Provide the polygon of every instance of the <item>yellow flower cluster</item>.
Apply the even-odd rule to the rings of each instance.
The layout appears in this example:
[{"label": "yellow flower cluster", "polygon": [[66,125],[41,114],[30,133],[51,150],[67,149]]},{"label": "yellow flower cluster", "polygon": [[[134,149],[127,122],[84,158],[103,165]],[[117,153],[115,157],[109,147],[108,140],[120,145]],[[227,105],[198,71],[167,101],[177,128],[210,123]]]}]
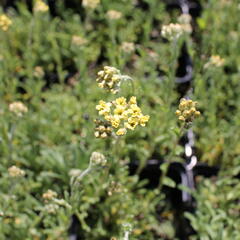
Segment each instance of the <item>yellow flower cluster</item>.
[{"label": "yellow flower cluster", "polygon": [[115,94],[119,91],[120,83],[121,85],[122,76],[119,70],[113,67],[107,66],[105,66],[104,69],[98,72],[98,78],[95,80],[98,82],[98,86],[101,88],[103,88],[112,93]]},{"label": "yellow flower cluster", "polygon": [[132,96],[128,102],[127,102],[126,98],[122,97],[116,99],[115,101],[111,102],[99,101],[99,105],[96,106],[96,108],[99,112],[99,115],[103,116],[106,121],[110,124],[110,126],[116,129],[116,135],[120,136],[126,134],[128,129],[133,130],[139,125],[144,126],[145,126],[147,122],[148,122],[150,117],[147,115],[143,115],[141,110],[138,106],[137,104],[136,97]]},{"label": "yellow flower cluster", "polygon": [[83,6],[87,8],[95,9],[98,5],[100,2],[100,0],[83,0],[82,3]]},{"label": "yellow flower cluster", "polygon": [[25,171],[15,166],[11,166],[13,167],[8,168],[8,172],[11,177],[23,177],[25,175]]},{"label": "yellow flower cluster", "polygon": [[18,117],[22,117],[23,114],[27,112],[28,112],[28,108],[21,102],[19,101],[18,101],[11,103],[9,106],[9,111],[15,113]]},{"label": "yellow flower cluster", "polygon": [[179,105],[179,109],[176,112],[177,117],[178,115],[178,119],[188,125],[192,123],[195,118],[199,117],[201,113],[198,111],[196,109],[197,102],[195,101],[189,100],[182,98]]},{"label": "yellow flower cluster", "polygon": [[2,15],[0,15],[0,27],[3,31],[7,31],[9,27],[12,23],[11,19],[9,18],[4,14]]},{"label": "yellow flower cluster", "polygon": [[41,0],[36,0],[36,2],[34,8],[34,12],[47,12],[49,9],[48,5],[43,1]]}]

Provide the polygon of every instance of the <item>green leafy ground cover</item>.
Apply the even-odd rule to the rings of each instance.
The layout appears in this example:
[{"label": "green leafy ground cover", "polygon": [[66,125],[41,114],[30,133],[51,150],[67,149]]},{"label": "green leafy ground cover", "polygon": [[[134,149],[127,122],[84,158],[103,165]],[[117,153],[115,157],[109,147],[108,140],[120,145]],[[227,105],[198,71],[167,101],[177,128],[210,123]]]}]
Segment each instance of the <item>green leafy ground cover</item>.
[{"label": "green leafy ground cover", "polygon": [[[72,215],[76,215],[80,222],[79,234],[82,238],[91,240],[122,239],[126,231],[126,223],[131,226],[129,239],[147,240],[156,239],[174,239],[174,213],[160,188],[153,191],[144,188],[145,182],[140,182],[137,175],[129,176],[127,164],[131,160],[139,160],[141,168],[153,156],[158,156],[168,161],[183,161],[180,154],[184,151],[178,143],[178,120],[175,115],[180,97],[174,82],[181,47],[184,40],[194,63],[194,75],[192,99],[197,101],[202,116],[194,122],[193,129],[197,136],[196,141],[198,161],[221,167],[219,176],[214,179],[198,179],[198,189],[193,193],[196,198],[198,208],[195,215],[187,214],[197,234],[191,239],[239,239],[239,182],[236,177],[239,173],[239,142],[240,108],[239,99],[240,83],[239,20],[240,6],[238,1],[216,0],[202,1],[202,15],[190,23],[194,30],[192,34],[186,34],[177,41],[167,41],[161,34],[162,27],[178,20],[180,10],[167,11],[164,2],[155,0],[135,1],[115,1],[103,0],[94,8],[83,6],[80,1],[75,1],[75,9],[66,8],[63,1],[56,1],[58,16],[54,17],[47,11],[29,11],[24,1],[17,1],[17,9],[9,8],[6,14],[13,21],[7,30],[0,29],[0,100],[1,104],[0,133],[0,239],[30,240],[45,239],[67,239]],[[117,142],[114,138],[100,139],[94,137],[94,120],[98,117],[96,109],[99,100],[111,101],[116,97],[98,87],[96,81],[98,71],[105,65],[117,67],[123,73],[132,77],[134,87],[127,81],[122,84],[121,91],[115,96],[136,96],[143,113],[151,117],[146,127],[137,127],[134,131],[130,131]],[[103,153],[108,161],[105,167],[95,167],[75,186],[74,179],[88,167],[90,156],[95,151]],[[10,110],[9,105],[20,100],[29,110],[20,117]],[[9,170],[10,166],[16,166],[25,171],[24,176],[12,177]],[[47,202],[43,196],[50,189],[58,194],[53,200]],[[216,64],[211,56],[220,56]],[[162,183],[170,182],[163,178]]]}]

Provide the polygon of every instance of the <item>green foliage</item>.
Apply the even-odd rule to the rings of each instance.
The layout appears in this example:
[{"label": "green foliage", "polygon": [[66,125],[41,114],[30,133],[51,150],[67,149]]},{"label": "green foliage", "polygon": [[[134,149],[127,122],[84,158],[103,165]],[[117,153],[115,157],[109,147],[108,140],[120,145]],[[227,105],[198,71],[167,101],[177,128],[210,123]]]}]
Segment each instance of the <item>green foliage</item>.
[{"label": "green foliage", "polygon": [[[235,176],[239,173],[239,136],[238,132],[240,123],[239,98],[239,4],[235,1],[202,1],[203,7],[202,16],[192,23],[194,27],[193,35],[186,34],[176,41],[168,41],[161,36],[162,26],[177,21],[180,11],[167,12],[162,1],[154,0],[132,1],[121,0],[117,1],[104,0],[94,9],[83,7],[80,1],[55,1],[57,16],[53,17],[49,12],[30,12],[25,1],[17,1],[16,9],[9,8],[6,14],[13,22],[7,31],[0,30],[0,158],[0,239],[31,240],[68,239],[68,231],[73,214],[80,222],[78,233],[84,239],[103,240],[115,237],[119,240],[125,235],[124,224],[131,225],[130,240],[174,239],[174,217],[162,190],[162,186],[176,187],[175,183],[165,175],[170,162],[184,160],[180,157],[184,149],[178,144],[182,133],[174,113],[177,108],[179,98],[174,81],[180,52],[183,42],[187,42],[187,48],[194,62],[194,91],[190,98],[198,101],[202,116],[193,124],[193,129],[197,136],[196,143],[198,159],[211,165],[221,166],[221,172],[215,180],[203,180],[195,194],[198,207],[195,215],[188,215],[193,227],[199,233],[191,239],[237,239],[239,230],[238,213],[239,184]],[[116,97],[122,96],[127,97],[136,96],[143,112],[151,117],[145,128],[137,128],[116,142],[115,138],[104,140],[94,138],[94,121],[97,117],[96,105],[99,100],[113,101],[112,95],[97,87],[96,78],[97,72],[105,65],[114,66],[133,78],[133,86],[126,81],[122,84],[120,93]],[[146,160],[156,156],[168,161],[162,166],[163,175],[160,180],[159,189],[149,190],[145,189],[146,181],[140,181],[137,175],[129,176],[127,165],[132,159],[140,162],[138,172],[145,165]],[[104,154],[107,160],[106,166],[93,168],[89,167],[90,156],[95,150]],[[27,106],[28,112],[19,117],[9,109],[10,104],[19,100]],[[10,177],[9,168],[14,165],[25,171],[25,175],[21,177]],[[209,58],[214,55],[218,55],[226,61],[222,66],[209,65]],[[56,191],[57,197],[48,201],[42,197],[49,189]],[[118,10],[122,16],[118,19],[109,19],[108,10]],[[126,49],[126,42],[132,44],[132,49]],[[74,7],[69,9],[67,2],[71,2]],[[85,172],[84,177],[79,180],[79,176]]]}]

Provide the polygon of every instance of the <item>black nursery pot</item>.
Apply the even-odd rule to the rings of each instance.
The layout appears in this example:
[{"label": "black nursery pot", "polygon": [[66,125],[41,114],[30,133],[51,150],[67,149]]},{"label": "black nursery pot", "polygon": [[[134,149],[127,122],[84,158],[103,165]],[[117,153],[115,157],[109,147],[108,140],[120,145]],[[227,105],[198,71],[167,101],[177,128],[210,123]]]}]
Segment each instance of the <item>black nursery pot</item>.
[{"label": "black nursery pot", "polygon": [[178,9],[183,13],[188,13],[194,18],[196,18],[200,16],[202,9],[200,2],[197,0],[164,0],[165,4],[166,2],[166,7],[168,11],[169,11],[173,10]]},{"label": "black nursery pot", "polygon": [[[160,167],[165,161],[154,159],[150,159],[142,170],[139,175],[140,180],[146,179],[149,181],[145,187],[149,189],[153,189],[159,187],[159,181],[161,177],[162,173]],[[177,162],[172,162],[168,169],[167,176],[173,180],[176,184],[180,184],[184,185],[190,189],[194,187],[193,180],[193,175],[187,171],[185,164]],[[175,188],[164,187],[164,191],[174,207],[178,208],[187,209],[192,207],[193,200],[191,195],[188,193]],[[135,174],[138,168],[138,162],[133,162],[129,164],[129,171],[130,175]]]},{"label": "black nursery pot", "polygon": [[179,65],[176,73],[176,85],[177,90],[181,96],[181,97],[185,96],[188,90],[190,89],[193,78],[193,65],[192,60],[188,53],[187,48],[185,42],[182,48],[181,53],[181,54],[178,60]]},{"label": "black nursery pot", "polygon": [[215,166],[208,166],[207,164],[199,163],[193,168],[193,172],[195,177],[200,176],[202,176],[208,178],[215,176],[217,176],[219,171],[219,167]]}]

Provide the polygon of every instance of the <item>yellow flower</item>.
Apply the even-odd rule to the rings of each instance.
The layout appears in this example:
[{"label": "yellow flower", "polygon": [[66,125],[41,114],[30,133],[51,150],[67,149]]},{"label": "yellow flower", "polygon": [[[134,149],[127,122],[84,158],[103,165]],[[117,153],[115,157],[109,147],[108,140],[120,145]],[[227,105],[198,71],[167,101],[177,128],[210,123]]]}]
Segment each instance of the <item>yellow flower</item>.
[{"label": "yellow flower", "polygon": [[130,105],[135,104],[137,104],[136,97],[134,96],[132,96],[129,101],[129,103]]},{"label": "yellow flower", "polygon": [[114,118],[113,116],[111,120],[111,124],[114,128],[118,128],[120,124],[120,119],[118,117],[114,116]]},{"label": "yellow flower", "polygon": [[121,128],[117,130],[119,131],[116,132],[116,135],[121,136],[126,134],[127,130],[125,128]]},{"label": "yellow flower", "polygon": [[11,19],[9,18],[4,14],[2,15],[0,15],[0,27],[3,31],[7,31],[9,27],[12,23]]},{"label": "yellow flower", "polygon": [[141,126],[145,126],[148,121],[149,121],[150,117],[151,116],[147,115],[143,116],[145,115],[141,116],[140,120],[140,124]]},{"label": "yellow flower", "polygon": [[132,112],[132,114],[136,116],[140,114],[141,114],[141,109],[136,105],[138,104],[131,104],[130,107],[130,112]]},{"label": "yellow flower", "polygon": [[127,104],[126,98],[122,97],[118,98],[114,101],[115,106],[116,105],[126,106]]},{"label": "yellow flower", "polygon": [[109,114],[111,110],[111,105],[113,104],[109,103],[104,102],[106,101],[100,100],[99,103],[100,104],[96,106],[96,110],[100,111],[99,112],[99,115],[105,115]]}]

